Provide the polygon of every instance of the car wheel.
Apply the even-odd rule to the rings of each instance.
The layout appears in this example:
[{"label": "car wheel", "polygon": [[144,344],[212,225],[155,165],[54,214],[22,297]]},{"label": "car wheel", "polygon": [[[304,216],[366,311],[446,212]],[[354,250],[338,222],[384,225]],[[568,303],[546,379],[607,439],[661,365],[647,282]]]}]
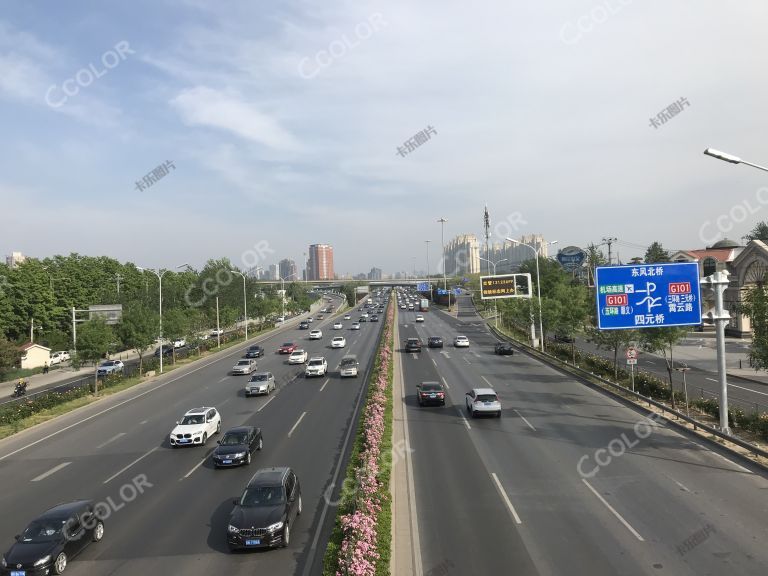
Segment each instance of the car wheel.
[{"label": "car wheel", "polygon": [[500,418],[501,416],[501,412],[500,410],[497,414],[497,417]]},{"label": "car wheel", "polygon": [[300,515],[302,512],[303,508],[301,495],[299,495],[299,497],[297,509],[297,515]]},{"label": "car wheel", "polygon": [[221,422],[220,420],[217,424],[216,432],[214,433],[218,434],[220,433],[221,427]]},{"label": "car wheel", "polygon": [[99,520],[94,528],[93,533],[93,542],[98,542],[102,540],[104,533],[104,526],[103,522]]},{"label": "car wheel", "polygon": [[202,445],[205,446],[208,438],[207,433],[204,433],[203,437],[202,438]]},{"label": "car wheel", "polygon": [[282,547],[286,547],[289,545],[290,541],[290,529],[288,524],[286,522],[286,524],[284,528],[283,541]]},{"label": "car wheel", "polygon": [[59,575],[63,573],[67,565],[67,557],[65,553],[61,552],[55,559],[53,567],[54,573]]},{"label": "car wheel", "polygon": [[258,447],[257,445],[257,450],[262,450],[263,446],[263,438],[259,438]]},{"label": "car wheel", "polygon": [[251,463],[251,453],[249,452],[247,452],[246,461],[246,465],[250,465]]}]

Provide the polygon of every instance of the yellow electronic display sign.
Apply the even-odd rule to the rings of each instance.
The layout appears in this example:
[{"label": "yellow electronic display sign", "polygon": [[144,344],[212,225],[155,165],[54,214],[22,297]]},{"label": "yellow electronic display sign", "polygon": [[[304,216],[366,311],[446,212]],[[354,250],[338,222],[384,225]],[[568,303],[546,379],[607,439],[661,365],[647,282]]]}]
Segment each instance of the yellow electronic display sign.
[{"label": "yellow electronic display sign", "polygon": [[528,273],[520,274],[512,274],[480,277],[481,299],[512,298],[529,298],[532,296],[531,283],[531,275]]}]

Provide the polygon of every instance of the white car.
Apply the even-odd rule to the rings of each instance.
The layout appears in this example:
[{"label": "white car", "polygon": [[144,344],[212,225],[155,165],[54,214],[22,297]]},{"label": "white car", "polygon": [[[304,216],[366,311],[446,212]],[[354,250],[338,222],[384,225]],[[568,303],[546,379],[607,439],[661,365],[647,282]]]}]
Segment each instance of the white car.
[{"label": "white car", "polygon": [[302,349],[298,349],[289,354],[288,361],[289,364],[302,364],[306,363],[308,358],[308,353]]},{"label": "white car", "polygon": [[178,338],[173,341],[173,344],[174,348],[182,348],[180,347],[186,346],[187,342],[184,338]]},{"label": "white car", "polygon": [[359,322],[353,322],[350,328],[352,330],[359,330],[361,329],[360,324]]},{"label": "white car", "polygon": [[472,417],[483,414],[491,414],[501,418],[502,408],[495,391],[491,388],[478,388],[466,393],[466,406],[467,410]]},{"label": "white car", "polygon": [[209,437],[219,433],[221,429],[221,419],[220,415],[216,409],[212,407],[202,407],[187,411],[181,421],[178,421],[176,426],[171,432],[169,437],[170,445],[174,447],[189,445],[205,445]]},{"label": "white car", "polygon": [[400,307],[402,309],[406,309],[406,305],[405,304],[401,304]]},{"label": "white car", "polygon": [[245,396],[258,395],[264,394],[269,395],[271,391],[277,390],[276,387],[274,375],[270,372],[260,372],[252,375],[245,387]]},{"label": "white car", "polygon": [[318,376],[325,376],[327,372],[327,360],[323,357],[314,357],[309,359],[305,371],[305,377]]},{"label": "white car", "polygon": [[337,322],[333,324],[333,329],[335,330],[339,330],[343,329],[343,325],[341,322]]},{"label": "white car", "polygon": [[247,375],[251,373],[256,370],[257,366],[256,360],[252,359],[245,359],[245,358],[238,361],[236,365],[233,366],[232,371],[232,375]]},{"label": "white car", "polygon": [[351,319],[351,315],[349,314],[345,314],[343,318],[345,320],[349,320]]},{"label": "white car", "polygon": [[334,337],[331,342],[331,347],[334,348],[344,348],[346,345],[346,341],[344,337],[342,336],[337,336],[339,337]]},{"label": "white car", "polygon": [[224,334],[224,330],[222,329],[213,329],[210,334],[211,337],[215,337],[220,336]]},{"label": "white car", "polygon": [[314,329],[316,330],[311,330],[309,334],[309,338],[310,340],[321,339],[322,337],[322,331],[318,329]]},{"label": "white car", "polygon": [[56,351],[51,354],[50,361],[50,366],[51,366],[65,362],[71,360],[70,354],[66,351]]},{"label": "white car", "polygon": [[424,322],[424,317],[422,314],[418,314],[417,316],[416,314],[415,321],[418,322]]},{"label": "white car", "polygon": [[460,335],[455,337],[454,342],[454,346],[457,347],[469,347],[470,345],[469,341],[467,337],[462,335]]}]

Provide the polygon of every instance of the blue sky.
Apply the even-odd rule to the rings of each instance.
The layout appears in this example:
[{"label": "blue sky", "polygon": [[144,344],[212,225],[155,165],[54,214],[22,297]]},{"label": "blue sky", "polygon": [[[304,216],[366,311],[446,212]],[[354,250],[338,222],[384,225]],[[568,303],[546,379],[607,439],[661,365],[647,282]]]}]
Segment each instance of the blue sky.
[{"label": "blue sky", "polygon": [[[698,248],[724,234],[738,238],[768,214],[759,190],[768,184],[765,173],[703,156],[708,145],[768,165],[766,134],[768,5],[754,0],[728,5],[710,0],[672,2],[627,0],[527,2],[335,2],[331,1],[229,2],[203,0],[112,2],[5,1],[0,19],[0,245],[7,254],[14,250],[41,257],[58,253],[104,254],[150,267],[167,267],[227,256],[240,265],[243,254],[266,241],[271,249],[266,265],[286,256],[300,261],[308,243],[332,243],[338,272],[411,270],[413,255],[425,260],[424,240],[430,239],[432,268],[439,259],[440,217],[446,217],[445,239],[461,233],[481,233],[483,207],[487,202],[494,225],[521,215],[525,223],[514,234],[540,233],[564,245],[581,245],[615,235],[623,259],[657,239],[670,248]],[[432,138],[402,158],[396,148],[430,124],[436,131]],[[136,190],[135,182],[169,159],[176,167],[146,190]],[[648,120],[684,96],[690,105],[655,129]],[[78,92],[60,104],[63,84],[91,65],[101,77],[67,85]],[[117,46],[128,47],[113,66]],[[750,205],[747,218],[736,206]]]}]

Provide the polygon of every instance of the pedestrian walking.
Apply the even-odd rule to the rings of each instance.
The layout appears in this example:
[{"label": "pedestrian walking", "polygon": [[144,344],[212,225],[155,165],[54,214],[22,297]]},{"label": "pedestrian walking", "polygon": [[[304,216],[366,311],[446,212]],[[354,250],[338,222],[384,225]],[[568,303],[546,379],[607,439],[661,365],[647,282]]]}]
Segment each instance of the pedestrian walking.
[{"label": "pedestrian walking", "polygon": [[49,367],[47,361],[44,365],[43,370],[43,374],[47,374],[49,370]]}]

